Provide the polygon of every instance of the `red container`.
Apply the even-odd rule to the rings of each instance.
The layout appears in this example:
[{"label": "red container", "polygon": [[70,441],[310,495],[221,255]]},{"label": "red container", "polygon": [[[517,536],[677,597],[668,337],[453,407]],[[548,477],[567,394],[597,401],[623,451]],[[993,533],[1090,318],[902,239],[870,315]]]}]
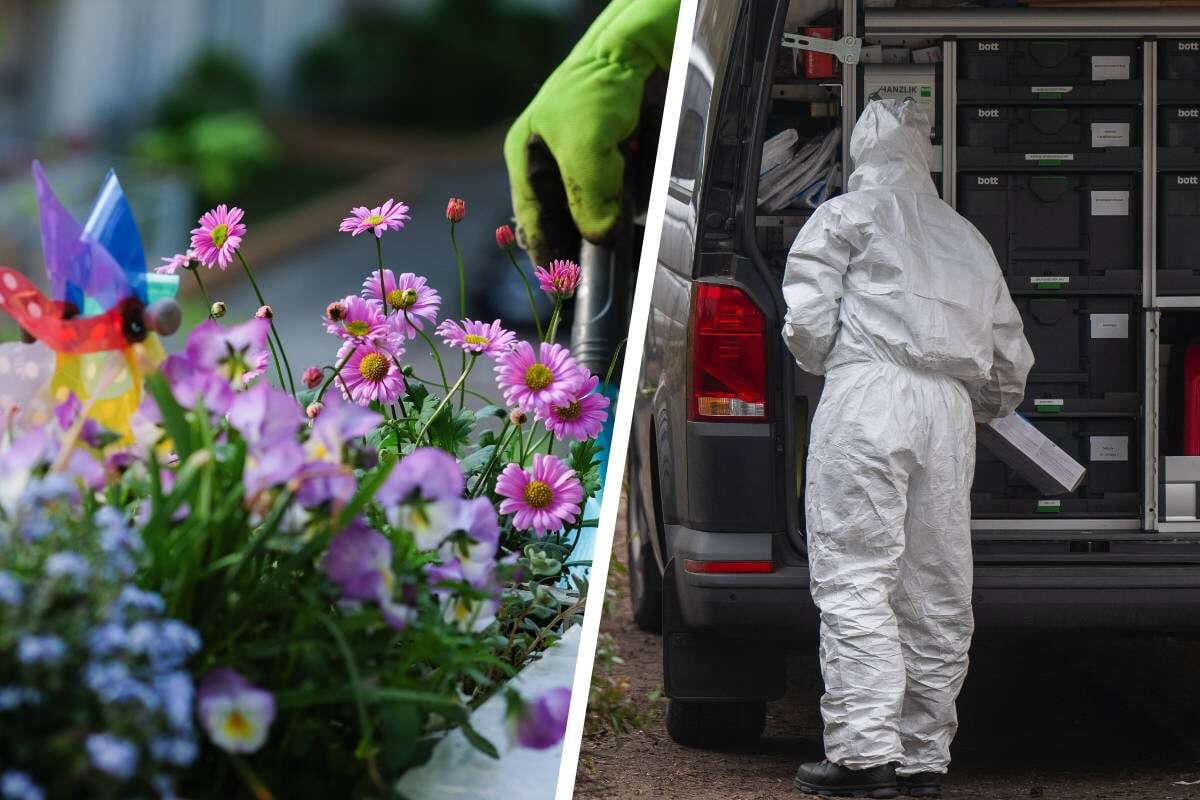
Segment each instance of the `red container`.
[{"label": "red container", "polygon": [[[803,51],[804,59],[804,75],[808,78],[831,78],[835,76],[835,59],[832,54],[820,53],[809,50]],[[826,27],[810,26],[804,28],[804,35],[817,38],[834,39],[834,27]]]},{"label": "red container", "polygon": [[1186,350],[1184,363],[1183,454],[1187,456],[1200,456],[1200,344],[1192,343]]}]

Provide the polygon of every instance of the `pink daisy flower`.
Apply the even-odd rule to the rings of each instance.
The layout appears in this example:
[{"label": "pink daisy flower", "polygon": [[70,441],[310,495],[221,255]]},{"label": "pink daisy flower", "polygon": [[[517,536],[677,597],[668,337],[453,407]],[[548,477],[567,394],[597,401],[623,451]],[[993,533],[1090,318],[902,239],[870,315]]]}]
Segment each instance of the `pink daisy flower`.
[{"label": "pink daisy flower", "polygon": [[351,210],[351,215],[343,219],[339,227],[340,232],[350,232],[353,237],[370,230],[377,238],[381,238],[384,231],[402,229],[410,217],[407,204],[390,199],[381,206],[370,209],[363,207],[356,207]]},{"label": "pink daisy flower", "polygon": [[238,207],[229,208],[224,204],[220,204],[216,208],[205,213],[199,220],[199,227],[191,230],[191,247],[196,259],[209,268],[215,264],[224,269],[231,263],[246,231],[246,226],[241,221],[245,213]]},{"label": "pink daisy flower", "polygon": [[499,318],[491,323],[464,319],[461,324],[457,321],[446,319],[435,331],[448,346],[461,348],[465,351],[483,355],[493,358],[502,355],[512,348],[516,336],[513,332],[503,329]]},{"label": "pink daisy flower", "polygon": [[541,289],[554,300],[567,299],[573,296],[581,280],[581,268],[575,263],[568,260],[556,260],[551,261],[549,268],[537,267],[535,273]]},{"label": "pink daisy flower", "polygon": [[399,356],[403,351],[394,354],[375,346],[347,341],[340,348],[337,355],[339,364],[349,353],[349,358],[341,369],[340,377],[337,381],[345,398],[361,406],[368,406],[373,400],[385,405],[393,403],[404,393],[406,386],[400,370],[393,356]]},{"label": "pink daisy flower", "polygon": [[600,433],[607,418],[606,408],[610,405],[609,398],[595,390],[599,383],[599,378],[592,374],[578,386],[573,401],[563,405],[553,405],[538,412],[538,418],[543,420],[546,427],[559,440],[567,438],[583,441],[594,438]]},{"label": "pink daisy flower", "polygon": [[[390,344],[392,338],[390,329],[379,305],[355,295],[349,295],[337,303],[329,305],[324,321],[327,332],[346,340],[358,343]],[[335,307],[338,319],[329,315]]]},{"label": "pink daisy flower", "polygon": [[[424,322],[435,323],[441,300],[439,293],[428,285],[427,279],[410,272],[403,273],[396,277],[392,271],[385,269],[383,273],[383,286],[386,297],[389,321],[397,333],[409,339],[415,338],[418,330],[423,329]],[[361,296],[375,302],[381,302],[379,271],[371,272],[364,280]]]},{"label": "pink daisy flower", "polygon": [[532,469],[527,470],[515,463],[508,464],[497,478],[496,493],[505,498],[498,507],[501,514],[513,513],[513,526],[520,530],[532,530],[539,536],[558,530],[565,524],[576,520],[581,510],[580,504],[584,495],[583,488],[573,471],[554,455],[534,454]]},{"label": "pink daisy flower", "polygon": [[584,377],[566,348],[557,344],[541,343],[537,355],[529,343],[522,341],[498,358],[495,369],[496,381],[508,404],[513,405],[521,409],[534,412],[547,407],[568,405],[574,398],[577,387]]},{"label": "pink daisy flower", "polygon": [[196,259],[196,255],[194,251],[190,249],[185,252],[187,253],[176,254],[168,258],[162,258],[163,265],[155,268],[155,273],[162,274],[172,275],[181,269],[187,269],[191,261]]}]

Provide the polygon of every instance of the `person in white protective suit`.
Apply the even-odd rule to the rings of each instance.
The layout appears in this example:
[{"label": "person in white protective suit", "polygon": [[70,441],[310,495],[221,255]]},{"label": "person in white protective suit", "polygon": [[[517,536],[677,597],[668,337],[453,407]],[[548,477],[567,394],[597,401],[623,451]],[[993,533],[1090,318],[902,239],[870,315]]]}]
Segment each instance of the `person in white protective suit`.
[{"label": "person in white protective suit", "polygon": [[970,494],[975,458],[975,423],[1007,415],[1021,402],[1033,357],[997,261],[983,235],[939,198],[931,178],[930,121],[913,101],[879,100],[869,103],[855,126],[849,151],[854,165],[847,192],[820,205],[798,236],[788,257],[783,286],[787,312],[782,336],[802,369],[827,378],[811,429],[806,476],[806,518],[812,595],[820,611],[820,658],[826,691],[821,701],[826,761],[800,766],[795,785],[809,792],[870,797],[939,796],[957,720],[954,703],[966,673],[973,629]]}]

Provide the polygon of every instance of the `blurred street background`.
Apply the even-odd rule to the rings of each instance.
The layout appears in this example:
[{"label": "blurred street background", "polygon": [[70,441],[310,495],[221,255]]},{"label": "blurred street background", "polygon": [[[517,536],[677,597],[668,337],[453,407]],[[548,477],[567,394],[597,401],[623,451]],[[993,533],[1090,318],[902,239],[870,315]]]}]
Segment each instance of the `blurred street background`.
[{"label": "blurred street background", "polygon": [[[468,272],[468,312],[474,318],[502,318],[521,333],[533,330],[524,291],[493,237],[495,227],[511,220],[508,183],[501,153],[504,131],[605,3],[596,0],[0,0],[0,261],[42,280],[40,233],[29,171],[30,160],[41,159],[56,192],[78,219],[84,219],[106,169],[115,167],[135,210],[150,266],[188,246],[188,233],[202,212],[221,202],[246,209],[244,250],[273,309],[296,374],[309,364],[331,363],[336,343],[321,330],[320,317],[328,302],[358,290],[376,255],[371,237],[337,233],[338,223],[353,205],[375,206],[392,197],[410,204],[413,218],[404,231],[383,237],[385,263],[392,269],[426,275],[443,297],[443,315],[458,316],[457,278],[444,213],[449,196],[465,198],[468,216],[457,228]],[[204,271],[209,293],[229,306],[228,323],[250,317],[258,303],[237,264],[224,273]],[[185,328],[206,313],[191,276],[184,274]],[[437,375],[421,345],[408,354],[421,378]],[[166,345],[178,349],[184,336],[176,334]],[[471,383],[491,383],[485,369]]]}]

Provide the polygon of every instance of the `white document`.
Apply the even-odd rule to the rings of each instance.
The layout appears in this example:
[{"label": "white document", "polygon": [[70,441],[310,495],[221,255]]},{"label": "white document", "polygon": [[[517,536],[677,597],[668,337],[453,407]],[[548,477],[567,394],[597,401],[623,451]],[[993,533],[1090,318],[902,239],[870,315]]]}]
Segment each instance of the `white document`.
[{"label": "white document", "polygon": [[1129,190],[1091,190],[1091,216],[1128,216],[1130,212],[1130,203]]},{"label": "white document", "polygon": [[1057,484],[1056,493],[1073,491],[1082,481],[1086,473],[1086,469],[1023,417],[1015,413],[1001,419],[992,420],[983,427],[988,429],[982,441],[991,451],[1034,485],[1050,493],[1051,485]]},{"label": "white document", "polygon": [[1091,146],[1095,148],[1126,147],[1130,146],[1130,124],[1122,122],[1100,122],[1091,124]]},{"label": "white document", "polygon": [[1118,55],[1096,55],[1091,57],[1092,81],[1123,80],[1130,80],[1130,57]]}]

